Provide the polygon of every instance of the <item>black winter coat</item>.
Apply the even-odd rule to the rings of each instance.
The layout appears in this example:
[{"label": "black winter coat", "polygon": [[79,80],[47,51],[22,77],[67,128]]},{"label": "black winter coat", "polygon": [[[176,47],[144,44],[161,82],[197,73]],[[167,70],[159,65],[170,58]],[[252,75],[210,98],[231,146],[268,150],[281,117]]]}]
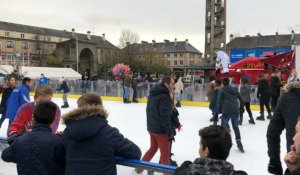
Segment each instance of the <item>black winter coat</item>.
[{"label": "black winter coat", "polygon": [[4,88],[3,90],[2,97],[1,101],[0,108],[2,115],[6,113],[7,104],[7,100],[8,100],[11,94],[14,89],[15,88],[7,87],[9,88]]},{"label": "black winter coat", "polygon": [[63,119],[66,124],[66,128],[63,135],[63,144],[66,150],[66,175],[117,175],[115,157],[121,157],[133,159],[140,159],[141,155],[141,151],[138,146],[126,138],[115,128],[111,127],[106,119],[107,115],[106,111],[104,110],[102,106],[85,106],[72,111],[63,117]]},{"label": "black winter coat", "polygon": [[280,84],[281,86],[280,79],[276,76],[272,76],[271,81],[271,87],[272,95],[279,96],[280,96]]},{"label": "black winter coat", "polygon": [[13,162],[17,164],[18,175],[63,175],[65,167],[65,150],[62,144],[62,140],[61,136],[57,135],[53,135],[50,127],[46,125],[42,124],[36,124],[33,128],[31,132],[24,133],[24,134],[16,138],[12,145],[5,149],[2,153],[2,159],[7,162]]},{"label": "black winter coat", "polygon": [[67,84],[66,80],[65,80],[60,84],[60,88],[56,90],[61,91],[63,90],[63,93],[69,93],[70,91],[70,90]]},{"label": "black winter coat", "polygon": [[244,102],[239,92],[234,88],[228,85],[229,86],[224,86],[223,88],[219,90],[219,92],[217,100],[217,112],[215,113],[230,114],[239,114],[240,110],[244,105]]},{"label": "black winter coat", "polygon": [[268,154],[271,159],[275,160],[280,160],[280,136],[283,130],[286,129],[287,151],[288,152],[290,151],[290,147],[293,143],[293,137],[295,134],[295,127],[297,123],[297,120],[300,115],[300,82],[297,82],[288,84],[286,88],[287,92],[282,95],[275,110],[274,114],[269,124],[267,132]]},{"label": "black winter coat", "polygon": [[247,173],[243,171],[236,171],[234,170],[234,166],[230,163],[226,161],[206,158],[198,158],[193,163],[189,161],[185,161],[180,167],[176,169],[174,175],[247,175]]},{"label": "black winter coat", "polygon": [[262,99],[266,99],[270,98],[271,93],[270,90],[268,82],[266,79],[261,79],[263,80],[259,80],[258,83],[257,97]]},{"label": "black winter coat", "polygon": [[160,84],[154,87],[150,90],[150,93],[148,99],[146,111],[147,115],[147,128],[149,132],[156,133],[165,133],[170,135],[172,134],[172,130],[171,119],[173,110],[172,103],[169,90],[164,86]]}]

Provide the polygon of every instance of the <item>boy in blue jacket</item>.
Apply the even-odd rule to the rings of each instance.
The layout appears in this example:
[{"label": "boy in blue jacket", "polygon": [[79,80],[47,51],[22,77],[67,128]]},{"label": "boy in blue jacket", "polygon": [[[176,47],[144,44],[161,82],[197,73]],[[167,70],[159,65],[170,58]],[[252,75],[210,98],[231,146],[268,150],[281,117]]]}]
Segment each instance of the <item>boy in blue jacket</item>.
[{"label": "boy in blue jacket", "polygon": [[61,136],[52,134],[52,131],[50,126],[54,120],[57,108],[56,104],[50,101],[41,101],[36,104],[33,114],[35,124],[31,132],[27,132],[20,136],[16,138],[12,144],[7,148],[3,151],[1,156],[4,161],[9,162],[13,162],[17,164],[17,170],[19,175],[40,175],[44,174],[51,175],[63,175],[65,167],[65,150],[63,146]]},{"label": "boy in blue jacket", "polygon": [[[217,111],[217,102],[219,91],[221,88],[221,80],[215,80],[214,83],[214,89],[212,95],[211,102],[210,100],[209,108],[213,113],[214,117],[216,115],[214,115]],[[214,124],[217,124],[218,120],[218,118],[213,117],[209,120],[212,122],[214,122]]]},{"label": "boy in blue jacket", "polygon": [[26,103],[30,102],[30,98],[29,93],[30,93],[30,89],[33,85],[33,81],[30,78],[26,77],[22,80],[22,85],[15,89],[14,89],[9,98],[7,102],[7,105],[6,118],[10,119],[9,120],[9,125],[11,124],[14,119],[16,114],[19,107]]}]

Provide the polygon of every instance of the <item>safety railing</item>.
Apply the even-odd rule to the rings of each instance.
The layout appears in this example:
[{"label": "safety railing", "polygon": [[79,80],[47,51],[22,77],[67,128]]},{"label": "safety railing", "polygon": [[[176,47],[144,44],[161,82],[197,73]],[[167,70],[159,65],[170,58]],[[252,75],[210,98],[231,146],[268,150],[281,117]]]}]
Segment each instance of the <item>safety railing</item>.
[{"label": "safety railing", "polygon": [[[176,167],[172,166],[165,165],[148,162],[144,161],[131,159],[127,159],[119,157],[117,157],[116,160],[117,165],[118,165],[135,168],[140,169],[147,171],[148,175],[154,175],[154,172],[166,174],[171,175],[175,173]],[[0,150],[2,150],[8,147],[7,139],[4,137],[0,137]]]}]

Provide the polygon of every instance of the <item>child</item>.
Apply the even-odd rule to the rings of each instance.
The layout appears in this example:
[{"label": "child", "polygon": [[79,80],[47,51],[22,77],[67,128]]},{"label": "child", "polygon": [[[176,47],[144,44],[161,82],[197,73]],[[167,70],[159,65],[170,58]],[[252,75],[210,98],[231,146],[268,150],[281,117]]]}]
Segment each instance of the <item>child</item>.
[{"label": "child", "polygon": [[[214,83],[214,89],[212,95],[211,101],[210,102],[209,109],[212,111],[213,115],[216,113],[217,109],[217,102],[219,91],[221,88],[221,81],[219,80],[215,80]],[[212,122],[214,122],[214,124],[217,124],[218,120],[218,118],[213,117],[209,120]]]},{"label": "child", "polygon": [[67,82],[63,76],[59,81],[61,82],[59,82],[60,84],[60,88],[56,90],[61,91],[63,90],[63,95],[62,100],[63,98],[64,105],[61,106],[61,108],[68,108],[69,106],[68,102],[67,97],[70,91],[68,86],[67,83]]},{"label": "child", "polygon": [[64,148],[62,144],[62,139],[59,135],[55,135],[51,133],[52,131],[50,126],[55,119],[56,109],[57,111],[57,105],[50,101],[41,101],[36,104],[33,114],[35,124],[31,132],[27,132],[20,136],[16,138],[12,144],[2,152],[2,159],[7,162],[13,162],[17,164],[17,170],[19,175],[39,175],[43,174],[52,175],[64,175],[65,159],[65,152]]}]

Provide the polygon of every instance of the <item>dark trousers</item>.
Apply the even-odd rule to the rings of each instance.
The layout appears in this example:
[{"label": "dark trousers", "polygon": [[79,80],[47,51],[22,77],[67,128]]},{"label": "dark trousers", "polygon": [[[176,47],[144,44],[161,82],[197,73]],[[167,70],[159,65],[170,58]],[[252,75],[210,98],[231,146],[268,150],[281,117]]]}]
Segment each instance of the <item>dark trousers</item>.
[{"label": "dark trousers", "polygon": [[269,106],[270,100],[270,98],[268,97],[260,97],[259,101],[260,103],[260,111],[261,115],[264,115],[264,105],[266,108],[269,115],[271,113],[270,104]]},{"label": "dark trousers", "polygon": [[136,100],[137,100],[137,89],[135,88],[133,88],[133,101]]},{"label": "dark trousers", "polygon": [[279,96],[275,95],[272,95],[271,100],[271,105],[272,111],[274,111],[276,107]]},{"label": "dark trousers", "polygon": [[236,114],[222,114],[221,121],[221,126],[226,127],[230,128],[229,127],[229,120],[231,120],[232,125],[235,135],[236,140],[241,140],[241,138],[240,131],[238,125],[239,115],[238,113]]},{"label": "dark trousers", "polygon": [[5,114],[2,114],[0,121],[0,128],[1,128],[4,121],[6,119]]},{"label": "dark trousers", "polygon": [[[252,112],[250,108],[250,102],[245,102],[244,104],[247,112],[251,120],[252,116]],[[243,117],[243,113],[240,113],[240,117],[242,118]]]}]

